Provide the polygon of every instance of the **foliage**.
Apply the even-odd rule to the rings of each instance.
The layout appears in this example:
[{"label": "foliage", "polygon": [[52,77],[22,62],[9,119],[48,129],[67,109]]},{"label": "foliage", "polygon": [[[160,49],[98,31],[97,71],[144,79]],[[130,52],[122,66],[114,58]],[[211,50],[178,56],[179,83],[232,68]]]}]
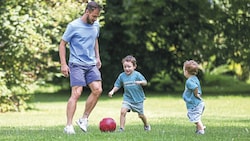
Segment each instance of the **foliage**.
[{"label": "foliage", "polygon": [[151,88],[152,86],[156,91],[160,92],[173,91],[175,86],[176,85],[178,84],[173,82],[175,81],[172,81],[169,75],[166,71],[162,71],[162,72],[157,73],[151,80],[149,84]]},{"label": "foliage", "polygon": [[[0,88],[1,112],[12,110],[20,111],[22,109],[26,109],[27,107],[24,101],[28,101],[29,96],[23,94],[29,92],[28,86],[31,84],[38,83],[42,83],[53,80],[55,74],[58,70],[58,62],[54,58],[53,54],[56,53],[62,30],[61,25],[65,26],[65,22],[69,21],[78,14],[75,7],[81,7],[81,4],[75,2],[75,4],[70,4],[71,13],[67,14],[63,8],[67,7],[71,1],[59,1],[55,2],[51,1],[15,0],[10,0],[6,1],[1,1],[0,20],[0,40],[1,38],[0,46],[1,50],[0,55],[1,64],[0,62],[0,77],[1,81]],[[57,16],[59,12],[64,15]]]},{"label": "foliage", "polygon": [[[102,38],[104,46],[102,52],[103,59],[106,63],[103,67],[104,82],[109,84],[111,80],[114,81],[117,73],[122,72],[120,61],[122,57],[132,53],[137,58],[138,64],[138,70],[144,74],[149,81],[155,74],[160,73],[163,69],[167,72],[173,81],[177,81],[182,80],[182,73],[180,73],[183,61],[190,58],[198,60],[198,61],[205,60],[206,53],[212,53],[207,51],[211,46],[213,42],[214,30],[214,26],[209,21],[212,16],[212,10],[208,2],[200,1],[198,2],[193,0],[185,1],[178,1],[174,0],[170,1],[159,1],[147,0],[143,1],[139,0],[127,0],[123,1],[107,1],[107,5],[105,15],[105,25],[102,30],[103,34]],[[109,73],[111,69],[113,73]]]},{"label": "foliage", "polygon": [[240,80],[247,80],[249,77],[249,47],[250,41],[249,37],[250,29],[249,25],[250,15],[249,10],[250,6],[248,0],[236,1],[238,0],[223,0],[214,2],[218,5],[213,8],[214,11],[219,11],[219,14],[212,14],[215,16],[211,22],[217,27],[215,31],[214,40],[215,44],[213,52],[216,57],[216,61],[214,63],[215,67],[218,65],[222,65],[223,63],[228,64],[235,64],[240,65],[242,73],[235,73]]},{"label": "foliage", "polygon": [[[233,73],[230,75],[236,75],[242,80],[246,80],[249,75],[249,63],[248,59],[249,53],[249,24],[246,23],[249,22],[249,4],[246,0],[240,1],[235,0],[213,1],[202,0],[200,1],[193,0],[183,1],[178,0],[164,1],[142,0],[126,0],[122,1],[107,1],[107,5],[105,15],[105,25],[102,30],[103,34],[101,41],[103,46],[102,55],[105,63],[103,66],[103,75],[105,84],[110,84],[118,76],[114,75],[122,71],[120,60],[128,54],[132,54],[137,58],[138,64],[137,69],[143,73],[149,81],[155,81],[155,76],[163,71],[167,72],[173,82],[183,81],[182,72],[182,63],[187,59],[192,59],[196,60],[206,68],[205,64],[212,64],[208,71],[215,69],[219,66],[226,65]],[[235,64],[240,66],[242,73],[238,73],[236,69],[229,67]],[[242,38],[239,33],[243,32]],[[211,57],[214,58],[211,63]]]}]

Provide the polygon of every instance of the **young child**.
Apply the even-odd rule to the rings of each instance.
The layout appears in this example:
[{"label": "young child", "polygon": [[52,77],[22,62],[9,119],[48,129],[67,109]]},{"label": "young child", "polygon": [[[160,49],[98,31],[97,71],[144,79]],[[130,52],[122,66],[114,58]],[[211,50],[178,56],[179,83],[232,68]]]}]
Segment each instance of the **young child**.
[{"label": "young child", "polygon": [[203,113],[205,107],[205,103],[203,101],[201,97],[202,92],[200,82],[196,75],[197,75],[198,71],[198,64],[197,62],[193,60],[188,60],[190,61],[185,61],[183,67],[184,75],[187,79],[185,85],[185,89],[183,93],[183,98],[186,103],[187,111],[188,111],[187,115],[190,121],[196,124],[196,133],[199,134],[204,134],[205,132],[205,127],[202,122],[201,120],[201,116]]},{"label": "young child", "polygon": [[113,97],[111,96],[122,87],[124,88],[123,100],[120,115],[120,127],[119,131],[124,131],[125,127],[126,114],[132,110],[133,112],[137,112],[139,117],[142,121],[144,125],[144,130],[146,131],[150,131],[151,129],[150,125],[147,122],[147,120],[144,114],[144,105],[145,95],[142,86],[148,85],[147,84],[147,82],[144,76],[139,72],[135,70],[137,66],[135,57],[129,55],[122,59],[122,63],[124,71],[120,74],[115,82],[113,89],[108,93],[109,97]]}]

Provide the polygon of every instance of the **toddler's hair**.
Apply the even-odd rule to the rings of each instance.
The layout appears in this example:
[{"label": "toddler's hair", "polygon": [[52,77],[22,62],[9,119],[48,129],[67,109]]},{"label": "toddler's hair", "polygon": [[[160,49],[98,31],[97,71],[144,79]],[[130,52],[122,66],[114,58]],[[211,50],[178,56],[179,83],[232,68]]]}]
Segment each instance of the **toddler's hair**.
[{"label": "toddler's hair", "polygon": [[136,59],[134,56],[130,55],[127,56],[122,59],[122,64],[125,62],[132,62],[133,66],[137,67],[135,66],[137,66]]},{"label": "toddler's hair", "polygon": [[196,61],[192,60],[189,60],[185,61],[183,66],[184,72],[186,70],[189,74],[193,75],[197,75],[198,73],[198,68],[199,70],[198,63]]}]

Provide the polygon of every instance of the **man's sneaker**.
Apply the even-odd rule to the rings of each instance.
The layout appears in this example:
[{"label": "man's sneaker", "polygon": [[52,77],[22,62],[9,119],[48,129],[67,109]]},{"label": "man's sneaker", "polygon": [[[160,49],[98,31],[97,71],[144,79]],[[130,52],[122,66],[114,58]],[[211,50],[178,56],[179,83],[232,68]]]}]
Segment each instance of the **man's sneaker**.
[{"label": "man's sneaker", "polygon": [[151,130],[151,126],[149,125],[145,126],[144,127],[145,132],[146,131],[150,131]]},{"label": "man's sneaker", "polygon": [[125,130],[123,128],[119,128],[118,131],[119,132],[123,132]]},{"label": "man's sneaker", "polygon": [[83,119],[84,118],[80,118],[80,119],[76,121],[77,125],[80,127],[83,132],[87,132],[88,120],[87,118]]},{"label": "man's sneaker", "polygon": [[64,133],[69,134],[75,134],[75,129],[74,131],[73,125],[67,125],[64,129]]}]

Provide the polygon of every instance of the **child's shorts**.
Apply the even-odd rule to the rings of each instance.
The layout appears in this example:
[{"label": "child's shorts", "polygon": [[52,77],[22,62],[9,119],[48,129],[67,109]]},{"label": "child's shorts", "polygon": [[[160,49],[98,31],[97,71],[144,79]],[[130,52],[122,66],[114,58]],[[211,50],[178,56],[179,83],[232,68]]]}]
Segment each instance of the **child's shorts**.
[{"label": "child's shorts", "polygon": [[143,102],[137,103],[130,103],[126,101],[123,101],[122,104],[122,108],[127,108],[129,112],[131,109],[133,112],[137,112],[138,114],[143,115],[144,113],[144,103]]},{"label": "child's shorts", "polygon": [[201,121],[201,117],[204,111],[205,107],[205,103],[203,102],[199,104],[199,105],[192,109],[188,109],[188,111],[187,115],[190,121],[191,122],[195,123]]}]

